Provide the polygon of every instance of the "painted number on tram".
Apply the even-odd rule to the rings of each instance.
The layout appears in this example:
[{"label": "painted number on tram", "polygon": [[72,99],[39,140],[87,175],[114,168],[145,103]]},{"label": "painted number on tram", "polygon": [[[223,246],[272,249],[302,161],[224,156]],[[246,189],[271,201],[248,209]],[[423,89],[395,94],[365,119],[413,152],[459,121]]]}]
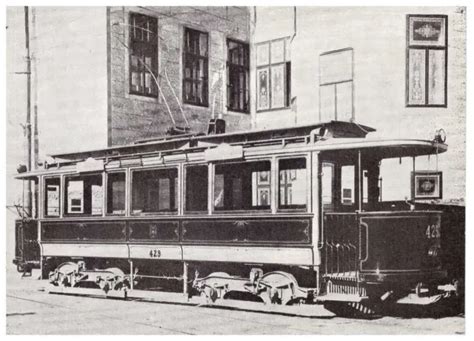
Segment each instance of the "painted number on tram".
[{"label": "painted number on tram", "polygon": [[433,239],[440,238],[441,235],[440,230],[440,225],[436,224],[432,224],[434,225],[428,225],[425,233],[428,239]]},{"label": "painted number on tram", "polygon": [[149,252],[150,259],[151,258],[160,258],[161,256],[161,251],[158,249],[151,249]]}]

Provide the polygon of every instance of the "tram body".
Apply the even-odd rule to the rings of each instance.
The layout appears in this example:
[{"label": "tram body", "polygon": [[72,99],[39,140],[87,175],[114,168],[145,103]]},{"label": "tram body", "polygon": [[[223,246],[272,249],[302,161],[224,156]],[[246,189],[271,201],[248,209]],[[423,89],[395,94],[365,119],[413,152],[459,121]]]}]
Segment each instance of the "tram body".
[{"label": "tram body", "polygon": [[56,162],[38,171],[19,174],[17,178],[35,182],[38,189],[37,207],[38,217],[17,222],[17,263],[21,269],[36,263],[54,286],[78,287],[91,282],[108,292],[116,290],[181,290],[187,295],[202,295],[211,300],[247,294],[263,302],[280,304],[330,302],[361,302],[367,299],[385,300],[389,295],[399,298],[422,286],[435,295],[437,286],[448,282],[447,272],[442,263],[442,212],[425,207],[417,209],[418,204],[379,202],[379,166],[382,159],[420,156],[445,152],[448,146],[440,141],[405,140],[371,140],[365,136],[374,129],[354,123],[334,122],[281,130],[172,137],[94,151],[55,155]]}]

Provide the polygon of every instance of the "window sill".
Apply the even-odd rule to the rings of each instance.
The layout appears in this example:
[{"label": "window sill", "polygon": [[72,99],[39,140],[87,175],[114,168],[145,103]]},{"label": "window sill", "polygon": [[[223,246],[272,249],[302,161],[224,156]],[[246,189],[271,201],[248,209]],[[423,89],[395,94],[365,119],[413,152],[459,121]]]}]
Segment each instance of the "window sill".
[{"label": "window sill", "polygon": [[217,215],[222,214],[226,215],[233,214],[244,214],[248,213],[261,214],[271,214],[271,209],[259,209],[239,210],[218,210],[214,209],[212,213],[212,215]]},{"label": "window sill", "polygon": [[256,111],[257,114],[270,112],[281,111],[286,111],[291,109],[291,107],[289,106],[286,107],[276,108],[269,109],[259,110]]},{"label": "window sill", "polygon": [[406,107],[409,108],[447,108],[447,104],[407,104]]},{"label": "window sill", "polygon": [[209,109],[209,105],[207,104],[202,104],[186,102],[183,101],[183,106],[185,107],[189,107],[194,108],[196,107],[205,109]]},{"label": "window sill", "polygon": [[205,211],[186,211],[185,210],[184,215],[188,216],[193,215],[208,215],[208,211],[207,210]]},{"label": "window sill", "polygon": [[250,115],[250,112],[248,111],[242,111],[234,110],[227,108],[227,110],[226,114],[238,116],[239,115]]},{"label": "window sill", "polygon": [[159,102],[158,96],[146,95],[129,92],[127,97],[128,99],[142,101],[144,102],[157,103]]},{"label": "window sill", "polygon": [[168,215],[169,216],[174,216],[179,214],[175,211],[168,211],[166,212],[147,212],[135,213],[131,213],[130,217],[138,217],[155,216],[164,216]]},{"label": "window sill", "polygon": [[277,213],[308,213],[307,208],[278,208],[277,211]]}]

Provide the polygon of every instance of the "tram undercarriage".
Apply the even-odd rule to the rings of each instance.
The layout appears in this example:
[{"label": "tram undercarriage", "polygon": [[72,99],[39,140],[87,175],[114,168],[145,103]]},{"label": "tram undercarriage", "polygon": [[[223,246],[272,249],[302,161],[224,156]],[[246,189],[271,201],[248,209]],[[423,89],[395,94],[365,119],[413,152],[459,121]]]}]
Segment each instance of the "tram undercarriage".
[{"label": "tram undercarriage", "polygon": [[[338,316],[361,317],[375,317],[388,314],[400,305],[422,306],[425,312],[427,307],[455,300],[459,294],[457,284],[438,286],[434,283],[419,283],[412,288],[389,284],[378,284],[362,282],[353,277],[337,277],[326,276],[321,279],[322,283],[320,291],[315,285],[306,287],[300,286],[296,277],[290,273],[292,269],[286,268],[282,271],[275,270],[277,266],[256,267],[255,264],[245,266],[236,264],[198,263],[155,261],[154,269],[150,274],[150,261],[131,261],[120,259],[90,259],[82,260],[50,259],[49,263],[64,261],[49,273],[49,293],[96,296],[125,299],[138,299],[170,303],[224,306],[246,309],[309,316],[314,316],[315,312],[308,310],[313,305],[322,305],[328,311]],[[314,284],[317,280],[317,271],[299,268],[300,275],[310,273]],[[134,266],[137,263],[145,267],[146,274]],[[112,263],[119,267],[96,268],[95,265],[107,266]],[[244,270],[249,270],[248,276],[243,276]],[[199,274],[199,269],[204,270],[205,275]],[[208,272],[212,270],[228,270],[229,272],[218,271]],[[160,271],[156,268],[167,269]]]}]

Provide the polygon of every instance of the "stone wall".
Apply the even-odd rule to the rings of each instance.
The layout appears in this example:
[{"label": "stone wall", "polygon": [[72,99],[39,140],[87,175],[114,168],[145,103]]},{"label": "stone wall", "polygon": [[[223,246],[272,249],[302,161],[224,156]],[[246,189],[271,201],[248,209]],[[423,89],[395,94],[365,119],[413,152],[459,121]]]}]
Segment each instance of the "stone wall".
[{"label": "stone wall", "polygon": [[[134,95],[129,93],[129,52],[126,46],[129,39],[129,27],[128,20],[130,12],[141,13],[158,18],[158,69],[160,86],[169,105],[177,126],[185,125],[176,99],[165,77],[165,69],[169,77],[172,88],[182,104],[182,49],[184,26],[209,33],[209,107],[181,104],[185,115],[193,132],[206,131],[211,114],[214,100],[214,111],[216,115],[222,114],[227,124],[226,131],[243,130],[250,127],[250,114],[231,112],[227,111],[225,102],[226,96],[225,88],[226,80],[226,39],[231,38],[249,42],[249,11],[243,7],[111,7],[108,12],[109,46],[110,69],[109,74],[109,111],[108,140],[109,145],[118,145],[130,143],[136,140],[162,136],[171,125],[173,124],[163,99]],[[214,86],[221,75],[223,81]]]}]

